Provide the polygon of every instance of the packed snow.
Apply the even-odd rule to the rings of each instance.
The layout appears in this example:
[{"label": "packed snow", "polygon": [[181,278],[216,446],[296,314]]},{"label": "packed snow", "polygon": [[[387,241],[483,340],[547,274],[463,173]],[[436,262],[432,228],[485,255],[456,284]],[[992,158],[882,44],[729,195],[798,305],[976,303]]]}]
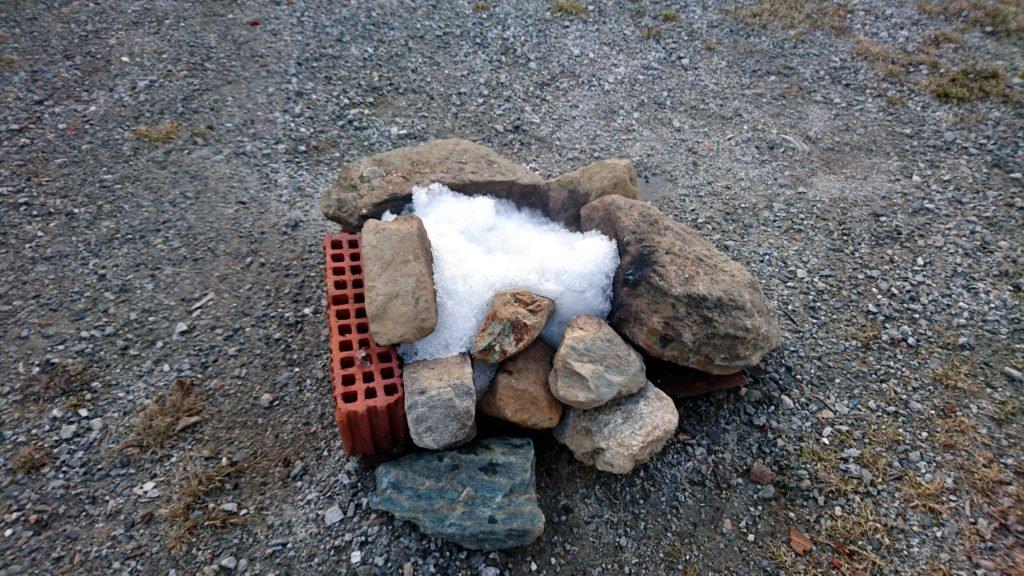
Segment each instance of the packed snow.
[{"label": "packed snow", "polygon": [[494,293],[502,289],[522,289],[555,300],[555,312],[540,335],[550,344],[557,347],[567,323],[572,316],[587,314],[605,318],[610,310],[613,277],[619,261],[615,242],[597,231],[572,232],[536,211],[519,208],[512,202],[487,196],[465,196],[436,183],[429,186],[413,188],[413,202],[405,210],[421,218],[431,243],[434,281],[437,295],[438,321],[435,331],[421,340],[400,346],[399,353],[405,361],[440,358],[468,351]]}]

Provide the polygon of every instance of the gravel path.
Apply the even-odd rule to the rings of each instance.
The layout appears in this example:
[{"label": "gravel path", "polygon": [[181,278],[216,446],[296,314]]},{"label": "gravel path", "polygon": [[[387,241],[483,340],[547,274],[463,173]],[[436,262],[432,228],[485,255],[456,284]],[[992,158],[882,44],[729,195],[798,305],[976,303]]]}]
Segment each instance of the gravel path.
[{"label": "gravel path", "polygon": [[[651,1],[594,3],[584,16],[550,12],[548,2],[225,2],[13,0],[0,6],[0,262],[1,574],[339,574],[740,574],[763,573],[1021,574],[1024,570],[1024,471],[1022,461],[1024,130],[1021,31],[980,23],[965,0],[963,16],[890,0],[821,6],[810,0],[764,0],[752,9]],[[342,456],[328,396],[321,239],[333,226],[320,216],[315,199],[343,163],[370,153],[450,135],[477,140],[549,177],[609,155],[633,158],[650,199],[750,268],[782,313],[786,342],[740,390],[682,402],[679,432],[660,456],[627,478],[597,473],[545,436],[538,437],[538,488],[548,525],[542,538],[525,549],[485,555],[435,541],[366,507],[373,472]],[[993,66],[1006,70],[977,102],[945,101],[932,95],[945,73],[959,66]],[[774,483],[762,486],[749,478],[755,460],[774,472]],[[790,547],[791,527],[815,546],[800,558]]]}]

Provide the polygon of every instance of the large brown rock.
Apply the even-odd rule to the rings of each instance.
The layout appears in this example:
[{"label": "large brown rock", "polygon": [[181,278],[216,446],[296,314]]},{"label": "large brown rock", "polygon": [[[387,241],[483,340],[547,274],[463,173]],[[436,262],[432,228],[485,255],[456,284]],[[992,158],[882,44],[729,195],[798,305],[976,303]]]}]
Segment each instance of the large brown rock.
[{"label": "large brown rock", "polygon": [[411,201],[411,188],[438,182],[455,191],[470,195],[485,194],[510,200],[519,205],[546,211],[547,205],[543,179],[518,164],[508,161],[487,147],[461,139],[433,140],[418,146],[402,148],[358,159],[344,166],[332,187],[321,195],[320,206],[325,216],[351,231],[358,231],[366,220],[380,217],[387,209],[397,213]]},{"label": "large brown rock", "polygon": [[362,247],[366,308],[371,333],[378,344],[385,345],[415,341],[432,333],[437,323],[436,293],[433,281],[430,242],[420,219],[414,216],[401,216],[389,222],[374,220],[367,221],[362,234]]},{"label": "large brown rock", "polygon": [[475,419],[476,399],[471,362],[466,354],[446,358],[417,361],[405,365],[403,371],[406,413],[411,437],[416,445],[426,449],[445,450],[472,440],[476,433]]},{"label": "large brown rock", "polygon": [[562,223],[571,229],[579,229],[581,208],[593,200],[610,195],[620,195],[627,198],[637,199],[640,195],[637,176],[631,162],[624,159],[604,159],[547,181],[546,186],[548,197],[547,213],[551,219]]},{"label": "large brown rock", "polygon": [[582,315],[572,318],[565,329],[562,341],[555,355],[549,379],[549,386],[553,395],[565,404],[584,409],[597,407],[613,399],[635,393],[647,383],[642,356],[625,342],[606,322],[594,316]]},{"label": "large brown rock", "polygon": [[555,439],[570,448],[576,458],[601,470],[621,474],[630,473],[636,465],[647,461],[662,449],[678,425],[678,412],[670,398],[648,382],[638,393],[612,401],[600,407],[590,410],[567,408],[563,420],[554,431]]},{"label": "large brown rock", "polygon": [[596,229],[617,240],[620,259],[613,286],[614,296],[609,322],[624,336],[655,357],[714,374],[730,374],[757,364],[766,353],[779,345],[781,337],[777,315],[762,293],[756,281],[744,267],[721,252],[689,227],[675,221],[650,204],[616,195],[603,197],[585,206],[581,212],[581,227],[585,230]]},{"label": "large brown rock", "polygon": [[518,353],[535,340],[554,311],[555,306],[553,300],[522,290],[501,290],[492,297],[491,305],[481,324],[471,349],[471,354],[474,359],[492,363],[500,362]]},{"label": "large brown rock", "polygon": [[501,365],[490,387],[478,405],[479,410],[485,414],[508,421],[525,428],[536,429],[549,429],[557,425],[561,418],[563,406],[551,393],[548,386],[548,380],[554,349],[542,340],[536,340],[520,353],[504,361]]}]

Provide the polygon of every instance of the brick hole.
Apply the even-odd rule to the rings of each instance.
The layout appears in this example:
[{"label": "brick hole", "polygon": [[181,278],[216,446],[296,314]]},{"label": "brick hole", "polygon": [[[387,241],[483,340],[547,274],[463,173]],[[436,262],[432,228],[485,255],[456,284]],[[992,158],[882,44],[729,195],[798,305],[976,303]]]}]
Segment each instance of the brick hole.
[{"label": "brick hole", "polygon": [[340,250],[344,249],[344,241],[339,239],[332,239],[330,242],[330,248],[333,250]]},{"label": "brick hole", "polygon": [[368,338],[360,338],[357,342],[358,345],[360,349],[368,349],[370,346],[370,342]]},{"label": "brick hole", "polygon": [[343,392],[341,396],[343,403],[350,404],[355,403],[358,399],[358,395],[356,391],[352,390]]},{"label": "brick hole", "polygon": [[340,364],[341,368],[345,369],[349,369],[355,367],[355,360],[352,356],[342,357]]},{"label": "brick hole", "polygon": [[385,384],[383,388],[385,396],[389,397],[394,396],[398,394],[398,385],[395,383],[389,383]]},{"label": "brick hole", "polygon": [[348,242],[348,247],[351,249],[357,249],[359,246],[358,241],[355,239],[349,239]]},{"label": "brick hole", "polygon": [[341,306],[349,304],[349,296],[346,294],[338,294],[331,297],[331,306]]},{"label": "brick hole", "polygon": [[353,386],[356,382],[356,378],[354,374],[349,373],[347,374],[343,374],[341,378],[341,386]]},{"label": "brick hole", "polygon": [[354,350],[354,346],[352,342],[347,340],[344,340],[339,343],[339,350],[342,352],[350,352]]},{"label": "brick hole", "polygon": [[384,351],[378,353],[377,358],[379,362],[384,363],[390,363],[393,358],[390,352]]},{"label": "brick hole", "polygon": [[361,266],[357,265],[351,265],[350,270],[351,274],[355,276],[362,274],[362,271]]},{"label": "brick hole", "polygon": [[344,308],[338,308],[336,311],[336,319],[341,320],[349,320],[351,317],[351,310]]},{"label": "brick hole", "polygon": [[380,371],[381,378],[386,379],[392,379],[395,375],[395,370],[391,367],[382,367]]},{"label": "brick hole", "polygon": [[342,266],[331,267],[331,273],[335,276],[345,276],[346,274],[345,268],[346,267]]},{"label": "brick hole", "polygon": [[360,307],[355,310],[355,317],[358,318],[366,318],[366,312],[365,308]]},{"label": "brick hole", "polygon": [[[361,289],[364,287],[363,280],[361,279],[353,279],[352,284],[353,288],[356,289]],[[357,302],[361,302],[361,300],[357,300]]]},{"label": "brick hole", "polygon": [[334,281],[334,288],[337,290],[347,290],[348,288],[348,282],[344,280],[338,280]]},{"label": "brick hole", "polygon": [[356,326],[356,332],[359,334],[367,334],[369,331],[368,323],[357,323]]},{"label": "brick hole", "polygon": [[331,262],[345,262],[346,258],[344,252],[335,252],[330,255]]},{"label": "brick hole", "polygon": [[371,371],[366,371],[362,373],[362,379],[363,383],[371,383],[375,381],[375,374]]},{"label": "brick hole", "polygon": [[358,253],[352,253],[351,257],[351,261],[356,262],[360,261],[361,257],[360,253],[356,252]]},{"label": "brick hole", "polygon": [[339,335],[344,336],[348,335],[352,333],[352,324],[339,324],[338,329]]},{"label": "brick hole", "polygon": [[[365,302],[365,297],[364,293],[360,292],[353,295],[353,302],[357,304],[361,304]],[[360,289],[362,286],[362,284],[360,280]]]},{"label": "brick hole", "polygon": [[366,388],[364,391],[364,399],[368,400],[376,398],[378,394],[376,388]]}]

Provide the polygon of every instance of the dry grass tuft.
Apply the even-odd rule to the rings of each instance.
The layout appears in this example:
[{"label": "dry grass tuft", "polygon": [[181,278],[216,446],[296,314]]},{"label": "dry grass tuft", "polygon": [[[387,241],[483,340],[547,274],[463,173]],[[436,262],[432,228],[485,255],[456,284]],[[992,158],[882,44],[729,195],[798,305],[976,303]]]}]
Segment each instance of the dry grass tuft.
[{"label": "dry grass tuft", "polygon": [[1014,100],[1014,96],[1009,87],[1007,75],[1003,70],[995,67],[980,67],[968,66],[940,75],[933,76],[926,81],[925,86],[932,95],[941,100],[956,102],[970,102],[988,98],[999,98],[1009,100]]},{"label": "dry grass tuft", "polygon": [[221,511],[212,500],[217,491],[246,472],[251,466],[238,463],[225,465],[221,464],[213,468],[206,468],[194,463],[187,463],[179,480],[173,489],[170,503],[163,511],[165,517],[173,523],[167,546],[173,550],[181,550],[190,544],[199,530],[204,527],[221,527],[242,523],[247,517]]},{"label": "dry grass tuft", "polygon": [[667,11],[660,14],[659,19],[663,22],[675,22],[679,20],[680,16],[677,12],[671,11]]},{"label": "dry grass tuft", "polygon": [[867,347],[877,342],[881,334],[881,327],[876,323],[867,323],[857,328],[851,328],[847,330],[845,336],[849,339],[857,342],[863,347]]},{"label": "dry grass tuft", "polygon": [[904,498],[912,508],[918,508],[934,516],[939,517],[946,513],[948,508],[944,498],[946,491],[940,478],[936,478],[927,484],[911,473],[905,479],[902,492]]},{"label": "dry grass tuft", "polygon": [[552,4],[550,9],[552,13],[579,17],[587,14],[587,7],[581,3],[569,0],[555,0]]},{"label": "dry grass tuft", "polygon": [[935,54],[933,47],[925,47],[913,52],[905,50],[896,50],[859,35],[855,40],[852,51],[855,56],[866,61],[882,70],[888,77],[901,77],[905,75],[908,67],[923,65],[933,69],[939,68],[941,64]]},{"label": "dry grass tuft", "polygon": [[20,60],[16,57],[9,55],[0,56],[0,70],[12,70],[18,67]]},{"label": "dry grass tuft", "polygon": [[928,42],[929,44],[937,46],[946,45],[961,46],[964,42],[963,37],[958,33],[950,29],[944,29],[936,32],[929,37]]},{"label": "dry grass tuft", "polygon": [[195,384],[193,380],[180,379],[175,382],[172,390],[147,406],[138,414],[135,424],[127,440],[122,444],[122,448],[135,448],[147,453],[161,453],[163,445],[181,431],[181,424],[187,421],[182,419],[197,417],[203,410],[203,404],[195,393]]},{"label": "dry grass tuft", "polygon": [[151,144],[164,144],[175,140],[182,134],[182,127],[179,121],[174,120],[170,120],[163,123],[155,125],[145,125],[137,127],[132,130],[133,137]]},{"label": "dry grass tuft", "polygon": [[969,377],[970,367],[965,363],[954,357],[941,367],[932,371],[932,379],[937,383],[947,389],[956,389],[966,391],[974,391],[976,386]]},{"label": "dry grass tuft", "polygon": [[472,11],[477,12],[481,12],[490,10],[490,6],[485,2],[479,1],[472,4]]},{"label": "dry grass tuft", "polygon": [[933,3],[922,0],[917,3],[918,9],[924,13],[958,19],[971,26],[986,29],[990,28],[993,33],[1003,36],[1017,38],[1024,37],[1024,5],[1018,0],[942,0]]},{"label": "dry grass tuft", "polygon": [[646,27],[642,34],[643,39],[648,40],[652,40],[660,35],[660,30],[656,27]]},{"label": "dry grass tuft", "polygon": [[845,4],[831,2],[823,0],[757,0],[754,4],[737,8],[736,12],[739,17],[754,26],[783,28],[801,32],[811,29],[838,31],[845,28],[848,10]]},{"label": "dry grass tuft", "polygon": [[11,461],[11,467],[14,472],[21,474],[29,474],[38,471],[48,464],[51,460],[49,452],[43,447],[36,444],[28,444],[15,453]]}]

